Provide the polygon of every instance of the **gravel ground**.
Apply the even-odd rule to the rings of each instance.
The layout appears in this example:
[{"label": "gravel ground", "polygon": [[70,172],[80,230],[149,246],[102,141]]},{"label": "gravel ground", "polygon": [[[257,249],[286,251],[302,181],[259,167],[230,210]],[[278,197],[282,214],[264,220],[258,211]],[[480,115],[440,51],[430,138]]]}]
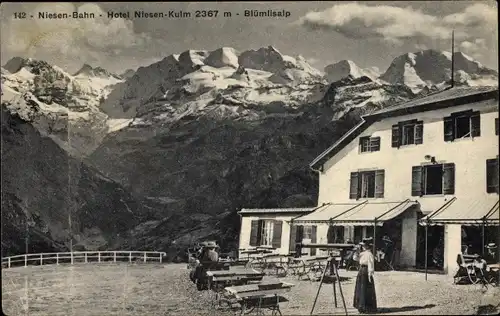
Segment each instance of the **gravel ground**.
[{"label": "gravel ground", "polygon": [[[88,264],[71,266],[50,266],[2,269],[2,299],[3,311],[9,315],[169,315],[232,315],[227,311],[211,309],[209,292],[199,292],[189,280],[186,265],[168,264],[164,265],[144,264],[133,265],[121,264]],[[393,272],[376,272],[376,289],[380,313],[390,315],[460,315],[475,314],[476,308],[483,303],[485,297],[494,297],[500,302],[497,288],[486,293],[478,285],[453,285],[452,279],[442,275],[429,275],[427,282],[423,274],[411,272]],[[280,280],[296,284],[294,288],[284,295],[290,301],[280,304],[283,315],[309,315],[320,282],[298,281],[296,277],[287,277]],[[340,296],[337,290],[339,308],[334,308],[332,284],[324,283],[315,310],[315,314],[342,314],[343,310]],[[343,277],[342,286],[349,314],[358,314],[351,306],[356,272],[340,270],[339,274]]]}]

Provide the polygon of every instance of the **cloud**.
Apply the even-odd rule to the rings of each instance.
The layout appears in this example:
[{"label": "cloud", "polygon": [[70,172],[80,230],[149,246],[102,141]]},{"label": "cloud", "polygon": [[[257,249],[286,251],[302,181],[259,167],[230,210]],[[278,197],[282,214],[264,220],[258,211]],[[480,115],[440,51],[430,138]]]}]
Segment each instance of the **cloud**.
[{"label": "cloud", "polygon": [[[22,20],[11,19],[2,21],[2,50],[13,56],[36,56],[41,59],[52,59],[57,58],[62,60],[81,60],[81,63],[92,61],[98,62],[101,54],[114,55],[143,47],[152,40],[147,34],[134,32],[133,21],[119,18],[115,19],[108,19],[105,12],[96,4],[82,4],[77,7],[71,3],[44,3],[36,6],[28,15],[33,14],[34,18]],[[66,13],[81,12],[94,13],[96,18],[88,19],[37,19],[38,12],[51,12]]]},{"label": "cloud", "polygon": [[378,37],[393,43],[399,43],[404,40],[412,38],[426,38],[436,40],[445,40],[451,38],[451,30],[455,29],[455,39],[466,40],[471,37],[471,32],[490,30],[496,30],[497,24],[497,14],[495,9],[484,4],[475,4],[468,7],[463,11],[443,17],[435,15],[426,14],[421,11],[408,7],[404,8],[385,5],[374,6],[355,3],[342,3],[322,11],[308,13],[297,21],[298,24],[313,30],[332,30],[351,38],[359,38]]},{"label": "cloud", "polygon": [[485,39],[481,38],[478,38],[473,41],[465,41],[461,42],[459,46],[461,50],[467,52],[475,58],[479,58],[483,56],[482,52],[487,48]]}]

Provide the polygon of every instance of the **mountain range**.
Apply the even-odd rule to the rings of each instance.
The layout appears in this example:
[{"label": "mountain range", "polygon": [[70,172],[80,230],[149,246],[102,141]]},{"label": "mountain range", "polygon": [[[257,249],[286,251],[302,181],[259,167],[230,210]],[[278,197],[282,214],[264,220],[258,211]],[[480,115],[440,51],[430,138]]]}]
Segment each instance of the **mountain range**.
[{"label": "mountain range", "polygon": [[[1,231],[4,253],[24,253],[27,222],[30,239],[38,251],[68,248],[70,243],[84,249],[150,249],[167,251],[172,260],[182,258],[184,246],[203,238],[215,238],[225,247],[236,247],[240,219],[235,212],[242,207],[299,207],[316,205],[317,177],[306,167],[310,161],[359,121],[360,116],[375,110],[446,88],[451,83],[451,53],[430,50],[405,54],[396,58],[383,74],[375,67],[362,69],[352,61],[344,60],[320,70],[314,68],[301,56],[289,57],[271,46],[242,52],[225,46],[214,51],[190,50],[169,56],[148,66],[118,74],[85,64],[73,75],[54,65],[36,59],[14,58],[2,66],[2,135],[2,179],[2,217],[10,225]],[[497,85],[498,73],[460,52],[453,55],[455,86]]]}]

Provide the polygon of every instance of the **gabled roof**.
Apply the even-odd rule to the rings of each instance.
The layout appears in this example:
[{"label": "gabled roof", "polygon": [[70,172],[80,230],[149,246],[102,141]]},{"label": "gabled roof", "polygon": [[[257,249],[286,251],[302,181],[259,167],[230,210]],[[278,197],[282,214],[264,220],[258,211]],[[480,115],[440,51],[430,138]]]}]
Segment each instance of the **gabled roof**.
[{"label": "gabled roof", "polygon": [[498,87],[454,87],[439,92],[433,93],[423,97],[415,99],[382,109],[371,114],[362,116],[362,121],[340,138],[340,139],[311,162],[309,166],[313,169],[317,169],[357,137],[371,125],[375,122],[385,118],[405,115],[434,110],[487,100],[492,99],[498,99],[499,90]]}]

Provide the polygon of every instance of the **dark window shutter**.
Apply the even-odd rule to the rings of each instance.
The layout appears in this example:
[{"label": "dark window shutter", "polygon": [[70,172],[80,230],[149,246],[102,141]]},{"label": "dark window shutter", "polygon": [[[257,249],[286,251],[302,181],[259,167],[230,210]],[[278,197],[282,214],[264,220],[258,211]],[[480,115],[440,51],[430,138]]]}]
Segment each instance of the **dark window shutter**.
[{"label": "dark window shutter", "polygon": [[380,149],[380,137],[375,137],[371,139],[371,150],[372,152],[377,151],[381,150]]},{"label": "dark window shutter", "polygon": [[415,144],[422,144],[423,142],[423,123],[421,120],[420,122],[416,123],[415,128]]},{"label": "dark window shutter", "polygon": [[259,237],[260,225],[259,225],[261,221],[257,220],[252,220],[251,223],[250,242],[250,246],[254,246],[254,247],[259,245]]},{"label": "dark window shutter", "polygon": [[453,141],[454,139],[454,121],[452,117],[445,117],[444,120],[444,141]]},{"label": "dark window shutter", "polygon": [[471,136],[474,137],[479,137],[480,135],[480,114],[479,112],[475,112],[471,117]]},{"label": "dark window shutter", "polygon": [[297,234],[297,226],[292,224],[290,228],[290,237],[289,248],[289,252],[295,251],[296,242]]},{"label": "dark window shutter", "polygon": [[359,195],[359,174],[356,172],[352,172],[350,178],[350,194],[349,198],[352,199],[358,199]]},{"label": "dark window shutter", "polygon": [[495,121],[495,135],[499,135],[499,118],[496,118]]},{"label": "dark window shutter", "polygon": [[447,195],[452,194],[454,194],[455,184],[455,164],[453,163],[445,163],[447,164],[443,164],[443,194]]},{"label": "dark window shutter", "polygon": [[400,128],[398,124],[396,124],[392,126],[392,147],[399,147],[400,145]]},{"label": "dark window shutter", "polygon": [[299,225],[298,227],[297,225],[296,241],[297,242],[302,242],[303,236],[303,227],[304,229],[303,225]]},{"label": "dark window shutter", "polygon": [[384,196],[384,187],[385,175],[385,171],[383,170],[376,170],[375,173],[375,198],[383,198]]},{"label": "dark window shutter", "polygon": [[282,221],[275,221],[274,224],[273,231],[272,244],[273,248],[277,248],[275,249],[281,248],[282,227],[283,225]]},{"label": "dark window shutter", "polygon": [[[313,243],[313,244],[317,242],[317,226],[313,225],[311,231],[311,243]],[[316,255],[316,250],[315,248],[311,248],[310,254],[313,256]]]},{"label": "dark window shutter", "polygon": [[327,243],[334,243],[335,241],[334,226],[330,225],[328,228],[327,235]]},{"label": "dark window shutter", "polygon": [[412,186],[411,191],[412,191],[411,195],[414,196],[422,196],[422,175],[423,167],[421,166],[413,166],[412,169]]},{"label": "dark window shutter", "polygon": [[486,169],[487,175],[486,173],[487,179],[487,193],[497,193],[499,192],[498,161],[497,159],[489,159],[487,160],[486,161]]}]

